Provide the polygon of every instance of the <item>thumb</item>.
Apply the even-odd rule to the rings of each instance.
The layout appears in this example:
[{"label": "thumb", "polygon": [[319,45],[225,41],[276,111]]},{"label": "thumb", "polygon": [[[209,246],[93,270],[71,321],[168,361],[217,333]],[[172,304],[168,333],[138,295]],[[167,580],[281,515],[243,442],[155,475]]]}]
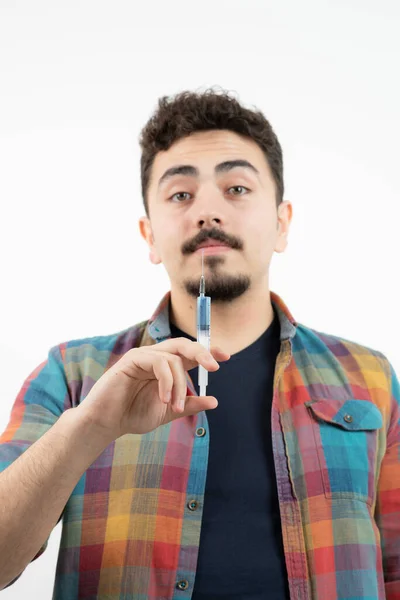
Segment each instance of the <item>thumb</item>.
[{"label": "thumb", "polygon": [[185,408],[183,412],[179,414],[174,413],[174,418],[180,418],[186,416],[191,416],[205,410],[210,410],[214,409],[218,406],[218,402],[216,398],[212,396],[187,396],[186,399]]}]

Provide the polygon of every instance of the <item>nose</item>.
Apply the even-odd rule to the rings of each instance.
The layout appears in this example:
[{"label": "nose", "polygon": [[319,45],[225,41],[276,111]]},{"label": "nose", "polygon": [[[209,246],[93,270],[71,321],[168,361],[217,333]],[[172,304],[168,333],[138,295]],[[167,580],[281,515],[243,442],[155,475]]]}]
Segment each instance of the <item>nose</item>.
[{"label": "nose", "polygon": [[226,202],[220,189],[212,181],[208,185],[204,184],[197,194],[196,200],[192,204],[186,216],[191,220],[193,226],[199,229],[212,229],[221,228],[226,226],[227,215],[225,213],[227,210]]},{"label": "nose", "polygon": [[221,219],[217,217],[213,217],[209,216],[211,217],[205,217],[201,218],[198,220],[198,224],[200,228],[204,228],[206,229],[215,227],[221,225]]}]

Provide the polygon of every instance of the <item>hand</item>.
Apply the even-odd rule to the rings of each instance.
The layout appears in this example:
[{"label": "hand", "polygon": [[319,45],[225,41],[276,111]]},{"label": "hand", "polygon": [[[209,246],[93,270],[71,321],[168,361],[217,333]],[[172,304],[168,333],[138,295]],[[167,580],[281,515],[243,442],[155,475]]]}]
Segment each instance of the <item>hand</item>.
[{"label": "hand", "polygon": [[211,348],[210,352],[199,343],[182,337],[169,339],[154,345],[131,349],[98,379],[87,396],[77,408],[94,426],[101,430],[113,440],[127,433],[147,433],[182,416],[193,415],[204,410],[216,408],[219,402],[212,396],[186,396],[187,387],[186,372],[200,364],[209,371],[216,371],[219,367],[217,360],[226,362],[231,356],[217,347]]}]

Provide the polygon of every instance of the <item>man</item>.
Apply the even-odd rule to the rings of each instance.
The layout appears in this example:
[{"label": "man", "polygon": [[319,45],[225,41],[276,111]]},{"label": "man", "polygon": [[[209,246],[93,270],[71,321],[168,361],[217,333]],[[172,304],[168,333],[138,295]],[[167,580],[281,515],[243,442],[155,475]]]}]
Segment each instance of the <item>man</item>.
[{"label": "man", "polygon": [[[201,94],[187,92],[162,100],[142,133],[142,187],[146,216],[140,219],[140,231],[149,246],[151,262],[164,264],[172,285],[149,320],[113,335],[66,342],[52,348],[47,359],[27,378],[15,402],[9,425],[1,438],[0,587],[11,586],[28,564],[43,552],[52,529],[62,515],[63,527],[54,594],[54,599],[185,599],[206,600],[323,599],[400,599],[400,391],[392,366],[381,353],[298,324],[281,298],[269,290],[269,266],[273,253],[285,251],[292,214],[291,203],[284,201],[282,154],[279,142],[262,113],[246,109],[228,95],[208,91]],[[209,353],[196,340],[196,303],[203,247],[206,293],[211,297],[212,347]],[[198,364],[210,370],[206,397],[198,397]]]}]

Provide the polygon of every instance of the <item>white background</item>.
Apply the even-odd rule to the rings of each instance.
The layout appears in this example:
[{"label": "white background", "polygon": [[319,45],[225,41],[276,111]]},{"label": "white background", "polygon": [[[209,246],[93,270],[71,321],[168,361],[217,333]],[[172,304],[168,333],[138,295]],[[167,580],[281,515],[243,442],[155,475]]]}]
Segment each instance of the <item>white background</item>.
[{"label": "white background", "polygon": [[[399,339],[399,150],[400,128],[399,110],[400,6],[396,0],[367,0],[239,1],[165,2],[99,1],[0,1],[0,171],[1,330],[0,347],[1,381],[0,430],[4,429],[15,398],[25,378],[45,358],[50,347],[71,339],[114,333],[149,317],[170,284],[163,266],[152,266],[137,223],[143,211],[140,189],[138,135],[154,109],[159,96],[216,85],[236,93],[244,105],[260,108],[271,122],[284,148],[286,196],[293,203],[294,215],[288,251],[273,258],[270,288],[282,296],[299,323],[382,350],[400,373]],[[27,569],[20,580],[2,594],[2,599],[51,599],[61,526],[54,530],[47,553]]]}]

